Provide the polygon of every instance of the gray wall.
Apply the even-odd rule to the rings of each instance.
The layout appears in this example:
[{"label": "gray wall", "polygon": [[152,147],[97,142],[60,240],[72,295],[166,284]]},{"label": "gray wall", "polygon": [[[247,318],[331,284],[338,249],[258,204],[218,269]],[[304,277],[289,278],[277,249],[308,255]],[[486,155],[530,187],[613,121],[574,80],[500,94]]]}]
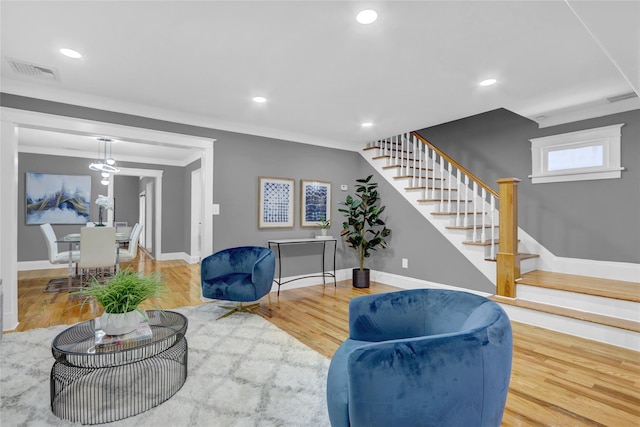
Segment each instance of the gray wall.
[{"label": "gray wall", "polygon": [[130,227],[137,223],[139,218],[138,188],[139,178],[135,176],[120,176],[116,174],[113,178],[114,193],[115,205],[114,220],[120,222],[127,222]]},{"label": "gray wall", "polygon": [[[540,129],[536,123],[504,109],[499,109],[491,112],[425,129],[418,132],[496,190],[498,178],[516,177],[522,180],[519,186],[519,223],[524,230],[557,256],[586,259],[636,263],[640,262],[640,143],[640,114],[639,110]],[[531,144],[529,139],[610,125],[625,122],[622,128],[621,151],[623,171],[621,179],[614,179],[538,184],[531,184]]]}]

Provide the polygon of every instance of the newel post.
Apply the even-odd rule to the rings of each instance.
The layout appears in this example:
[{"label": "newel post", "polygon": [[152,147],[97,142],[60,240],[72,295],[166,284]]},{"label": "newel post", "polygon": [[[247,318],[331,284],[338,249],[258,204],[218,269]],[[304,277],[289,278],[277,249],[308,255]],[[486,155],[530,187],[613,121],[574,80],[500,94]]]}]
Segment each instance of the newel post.
[{"label": "newel post", "polygon": [[518,184],[520,180],[516,178],[503,178],[496,181],[499,185],[499,198],[500,202],[499,217],[499,247],[497,255],[497,295],[515,298],[515,280],[520,278],[520,256],[518,252]]}]

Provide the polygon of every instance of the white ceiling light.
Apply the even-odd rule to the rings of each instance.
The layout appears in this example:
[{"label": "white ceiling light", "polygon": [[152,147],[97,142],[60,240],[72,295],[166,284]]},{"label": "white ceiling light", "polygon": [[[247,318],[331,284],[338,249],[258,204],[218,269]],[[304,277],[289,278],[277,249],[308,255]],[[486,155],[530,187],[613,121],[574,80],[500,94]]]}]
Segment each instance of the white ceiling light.
[{"label": "white ceiling light", "polygon": [[492,78],[484,80],[479,83],[480,86],[489,86],[494,85],[497,81],[496,79]]},{"label": "white ceiling light", "polygon": [[370,24],[377,20],[377,14],[378,13],[373,10],[364,10],[360,12],[359,12],[356,17],[357,21],[362,24]]},{"label": "white ceiling light", "polygon": [[[109,156],[107,159],[107,150],[111,151],[111,146],[112,140],[107,138],[97,138],[98,144],[98,154],[95,162],[91,163],[89,167],[92,170],[102,172],[104,178],[104,173],[110,174],[114,173],[118,173],[120,171],[115,166],[115,160]],[[107,184],[102,185],[108,185],[108,179],[107,180]]]},{"label": "white ceiling light", "polygon": [[82,55],[78,52],[72,49],[64,48],[63,48],[59,50],[60,52],[61,53],[66,56],[74,59],[78,59],[82,57]]},{"label": "white ceiling light", "polygon": [[361,127],[365,128],[374,126],[372,122],[363,122],[361,125]]},{"label": "white ceiling light", "polygon": [[105,186],[109,185],[109,178],[102,178],[100,182],[101,184]]},{"label": "white ceiling light", "polygon": [[253,97],[252,100],[257,103],[264,103],[268,100],[264,97],[260,96],[255,96],[257,97]]}]

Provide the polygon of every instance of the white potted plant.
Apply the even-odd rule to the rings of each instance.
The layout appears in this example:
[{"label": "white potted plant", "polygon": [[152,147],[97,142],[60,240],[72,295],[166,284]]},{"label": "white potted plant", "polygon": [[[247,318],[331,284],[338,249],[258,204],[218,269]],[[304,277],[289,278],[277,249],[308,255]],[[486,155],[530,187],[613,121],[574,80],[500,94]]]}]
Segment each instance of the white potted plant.
[{"label": "white potted plant", "polygon": [[331,226],[331,222],[330,220],[326,220],[324,215],[321,215],[318,222],[319,229],[320,227],[321,236],[325,236],[327,235],[327,231],[330,227]]},{"label": "white potted plant", "polygon": [[100,319],[100,326],[108,335],[121,335],[135,330],[146,317],[146,312],[139,307],[142,303],[151,298],[163,298],[167,289],[166,284],[162,279],[160,273],[156,272],[143,276],[138,273],[125,269],[118,272],[104,284],[94,279],[88,287],[76,292],[77,295],[94,298],[104,309],[104,313]]},{"label": "white potted plant", "polygon": [[98,223],[95,225],[101,227],[106,226],[103,222],[103,215],[105,210],[113,209],[113,204],[108,197],[103,195],[99,195],[95,202],[95,204],[99,206],[98,219]]}]

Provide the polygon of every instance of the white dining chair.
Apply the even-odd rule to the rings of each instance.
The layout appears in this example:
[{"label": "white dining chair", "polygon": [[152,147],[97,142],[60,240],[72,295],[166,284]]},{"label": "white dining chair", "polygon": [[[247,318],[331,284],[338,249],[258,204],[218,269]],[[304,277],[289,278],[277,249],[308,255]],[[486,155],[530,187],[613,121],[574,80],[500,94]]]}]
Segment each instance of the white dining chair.
[{"label": "white dining chair", "polygon": [[80,270],[82,283],[94,276],[98,281],[106,278],[114,271],[116,266],[115,235],[115,229],[112,227],[81,227],[80,248],[80,257],[78,265]]},{"label": "white dining chair", "polygon": [[127,250],[123,250],[121,249],[118,255],[118,263],[131,261],[136,258],[137,254],[138,243],[143,226],[137,222],[133,227],[130,237],[129,244]]},{"label": "white dining chair", "polygon": [[69,257],[71,257],[71,262],[78,262],[80,257],[80,251],[58,251],[58,245],[56,242],[57,238],[51,224],[48,223],[39,225],[45,239],[47,246],[49,258],[49,262],[52,264],[69,264]]}]

